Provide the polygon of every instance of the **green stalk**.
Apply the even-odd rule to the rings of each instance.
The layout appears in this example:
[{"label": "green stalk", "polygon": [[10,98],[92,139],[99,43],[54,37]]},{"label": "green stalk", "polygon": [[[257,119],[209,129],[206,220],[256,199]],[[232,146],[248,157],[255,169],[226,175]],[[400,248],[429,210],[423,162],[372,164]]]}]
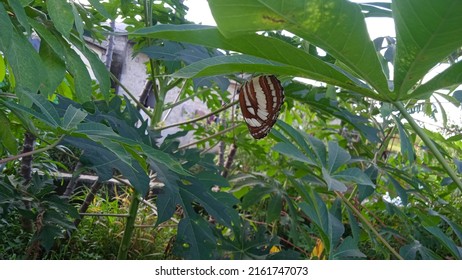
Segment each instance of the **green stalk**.
[{"label": "green stalk", "polygon": [[462,191],[462,182],[456,173],[443,156],[430,138],[417,124],[412,116],[408,113],[406,109],[401,102],[393,102],[393,105],[397,108],[413,129],[425,144],[432,152],[438,161],[446,171],[456,184],[458,188]]},{"label": "green stalk", "polygon": [[135,226],[134,227],[137,213],[139,206],[140,201],[138,197],[138,192],[134,191],[130,205],[128,216],[126,223],[122,240],[119,249],[117,257],[118,260],[123,260],[127,259],[128,251],[130,244],[131,239]]}]

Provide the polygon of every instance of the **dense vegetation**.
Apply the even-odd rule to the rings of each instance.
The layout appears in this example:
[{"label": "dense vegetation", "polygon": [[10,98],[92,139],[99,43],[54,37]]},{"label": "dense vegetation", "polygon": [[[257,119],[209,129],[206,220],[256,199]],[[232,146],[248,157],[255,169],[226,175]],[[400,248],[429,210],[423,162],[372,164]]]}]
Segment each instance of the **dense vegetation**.
[{"label": "dense vegetation", "polygon": [[[88,2],[53,0],[0,0],[0,259],[126,259],[354,259],[462,259],[461,199],[462,147],[461,125],[448,123],[444,104],[449,102],[460,109],[462,96],[456,89],[462,82],[462,27],[460,14],[462,2],[458,0],[395,0],[391,3],[359,4],[344,0],[208,0],[218,27],[190,24],[184,19],[187,9],[180,0],[117,0],[106,2],[94,0]],[[147,107],[130,92],[125,96],[115,95],[113,86],[122,86],[109,69],[85,44],[85,38],[103,40],[115,35],[110,23],[117,19],[129,25],[127,30],[136,50],[150,57],[146,69],[156,102],[153,108]],[[244,74],[275,74],[282,81],[286,96],[279,120],[267,138],[257,141],[250,137],[239,110],[234,109],[234,92],[227,92],[230,81],[243,82]],[[171,122],[162,120],[162,113],[192,97],[205,102],[211,111],[211,115],[177,124],[179,132],[160,141],[160,132]],[[395,21],[397,37],[369,38],[365,23],[366,17],[389,17]],[[439,131],[424,130],[412,115],[416,113],[442,116],[443,128]],[[179,101],[171,105],[165,102],[169,89],[181,88]],[[193,131],[196,145],[179,146],[178,138]],[[435,66],[444,64],[448,67],[431,79],[423,79]],[[81,181],[75,179],[83,173],[97,180]],[[321,86],[309,85],[301,78],[317,80]],[[88,69],[95,75],[93,82]]]}]

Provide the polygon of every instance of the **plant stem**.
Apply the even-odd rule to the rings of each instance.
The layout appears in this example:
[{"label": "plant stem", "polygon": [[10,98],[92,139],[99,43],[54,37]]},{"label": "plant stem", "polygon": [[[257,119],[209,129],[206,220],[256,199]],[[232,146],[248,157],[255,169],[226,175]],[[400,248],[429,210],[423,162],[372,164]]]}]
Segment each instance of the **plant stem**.
[{"label": "plant stem", "polygon": [[140,201],[138,197],[138,193],[135,191],[133,192],[129,210],[129,215],[127,219],[122,240],[119,249],[117,259],[119,260],[123,260],[127,259],[128,251],[130,244],[131,238],[135,227],[134,226],[139,205]]},{"label": "plant stem", "polygon": [[235,101],[217,110],[203,116],[189,120],[188,121],[171,124],[163,127],[159,127],[155,129],[161,131],[162,130],[181,125],[197,122],[198,121],[209,117],[210,116],[217,114],[220,112],[225,110],[234,105],[238,103],[238,101]]},{"label": "plant stem", "polygon": [[167,104],[165,105],[165,109],[169,109],[177,106],[189,100],[194,98],[199,95],[207,91],[208,90],[203,89],[201,90],[197,90],[194,94],[190,95],[189,96],[175,102],[176,103]]},{"label": "plant stem", "polygon": [[377,231],[373,226],[361,213],[358,209],[351,204],[349,200],[344,197],[341,193],[337,192],[335,192],[338,197],[342,199],[342,200],[357,216],[372,232],[389,250],[397,259],[402,260],[404,259],[399,255],[399,254]]},{"label": "plant stem", "polygon": [[412,116],[408,113],[406,109],[401,102],[393,102],[393,104],[400,112],[421,139],[425,144],[432,152],[436,158],[439,162],[456,184],[458,188],[462,191],[462,182],[456,173],[451,167],[430,138],[423,130],[423,129],[419,127]]},{"label": "plant stem", "polygon": [[126,88],[117,78],[114,74],[110,73],[111,77],[112,80],[121,87],[138,107],[142,110],[149,116],[153,115],[152,114],[152,112],[141,103],[131,92],[131,91]]},{"label": "plant stem", "polygon": [[23,153],[13,156],[8,157],[0,160],[0,164],[6,163],[10,161],[15,160],[20,158],[29,156],[43,152],[44,152],[53,148],[57,146],[61,141],[64,137],[64,135],[62,135],[58,140],[48,146],[28,152]]}]

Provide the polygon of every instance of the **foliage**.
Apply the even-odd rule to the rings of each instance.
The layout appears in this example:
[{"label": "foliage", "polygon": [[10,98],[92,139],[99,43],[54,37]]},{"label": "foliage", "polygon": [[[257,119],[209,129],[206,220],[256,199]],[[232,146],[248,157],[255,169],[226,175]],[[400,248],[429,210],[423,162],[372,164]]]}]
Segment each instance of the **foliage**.
[{"label": "foliage", "polygon": [[[420,128],[411,115],[420,111],[430,116],[441,111],[445,126],[447,117],[442,99],[460,107],[460,59],[462,43],[458,13],[462,4],[455,0],[409,2],[396,0],[391,3],[359,4],[343,0],[301,0],[284,2],[269,0],[209,0],[218,27],[189,24],[183,19],[187,8],[179,1],[90,1],[88,6],[75,1],[30,1],[2,0],[0,4],[0,113],[1,133],[0,230],[19,234],[2,235],[0,247],[13,258],[21,258],[21,244],[36,258],[144,258],[159,257],[197,259],[292,259],[296,258],[341,259],[369,258],[374,259],[460,259],[462,236],[460,209],[462,143],[457,132],[450,137]],[[266,139],[258,142],[250,138],[244,126],[234,126],[241,117],[232,110],[215,114],[205,122],[197,121],[182,125],[182,130],[161,140],[160,135],[169,119],[162,120],[162,113],[190,99],[199,98],[213,111],[230,102],[229,81],[242,79],[236,73],[273,73],[280,78],[285,89],[286,99],[277,126]],[[114,95],[110,86],[111,74],[95,53],[86,46],[84,36],[103,41],[110,27],[101,23],[119,17],[129,25],[130,39],[136,43],[135,49],[149,57],[147,71],[156,103],[151,109],[129,91],[125,97]],[[125,183],[126,200],[96,199],[90,209],[118,214],[120,207],[128,212],[128,219],[107,217],[105,227],[98,227],[102,219],[85,217],[77,229],[71,221],[79,217],[75,209],[81,199],[61,197],[49,175],[74,168],[78,160],[82,166],[73,174],[92,173],[102,182],[115,178]],[[370,40],[365,22],[368,16],[393,17],[398,37]],[[25,155],[20,152],[25,132],[36,136],[31,181],[20,179]],[[199,141],[194,149],[180,146],[178,139],[191,130]],[[180,87],[179,101],[166,104],[166,96],[173,87]],[[229,146],[229,166],[207,151],[216,145],[223,159]],[[449,67],[431,79],[426,78],[432,68],[444,62]],[[158,241],[153,234],[178,220],[177,229],[167,231]],[[66,164],[47,159],[44,155],[51,152],[63,153]],[[146,207],[139,202],[154,203],[156,214],[144,220]],[[159,252],[144,251],[138,243],[140,234],[145,241]],[[19,224],[25,218],[35,221],[30,232]],[[148,222],[153,230],[135,230],[135,223]],[[321,81],[321,85],[306,84],[306,78]],[[230,174],[226,179],[221,175],[224,168]]]}]

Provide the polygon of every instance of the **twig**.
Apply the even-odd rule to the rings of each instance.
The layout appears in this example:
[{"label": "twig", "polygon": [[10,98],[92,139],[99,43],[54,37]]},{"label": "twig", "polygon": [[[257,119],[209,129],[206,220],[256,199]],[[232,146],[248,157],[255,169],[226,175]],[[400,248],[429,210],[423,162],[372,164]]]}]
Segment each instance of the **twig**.
[{"label": "twig", "polygon": [[79,215],[84,216],[89,216],[106,217],[129,217],[129,214],[122,214],[104,213],[79,213]]},{"label": "twig", "polygon": [[48,146],[28,152],[23,153],[13,156],[8,157],[0,160],[0,164],[6,163],[10,161],[18,159],[24,157],[31,156],[35,154],[44,152],[49,150],[57,146],[64,137],[64,135],[62,135],[58,140]]},{"label": "twig", "polygon": [[178,149],[183,149],[197,144],[202,142],[207,141],[214,138],[218,136],[226,133],[232,130],[241,125],[242,124],[238,124],[231,127],[218,132],[218,133],[212,135],[194,142],[180,146],[179,145]]},{"label": "twig", "polygon": [[126,88],[114,74],[110,73],[112,80],[123,89],[136,105],[144,112],[150,117],[151,117],[152,113],[131,93],[131,91]]},{"label": "twig", "polygon": [[182,125],[196,122],[209,117],[213,115],[217,114],[233,106],[239,102],[237,101],[235,101],[217,110],[203,116],[186,121],[172,124],[163,127],[159,127],[155,129],[159,131],[166,129]]}]

